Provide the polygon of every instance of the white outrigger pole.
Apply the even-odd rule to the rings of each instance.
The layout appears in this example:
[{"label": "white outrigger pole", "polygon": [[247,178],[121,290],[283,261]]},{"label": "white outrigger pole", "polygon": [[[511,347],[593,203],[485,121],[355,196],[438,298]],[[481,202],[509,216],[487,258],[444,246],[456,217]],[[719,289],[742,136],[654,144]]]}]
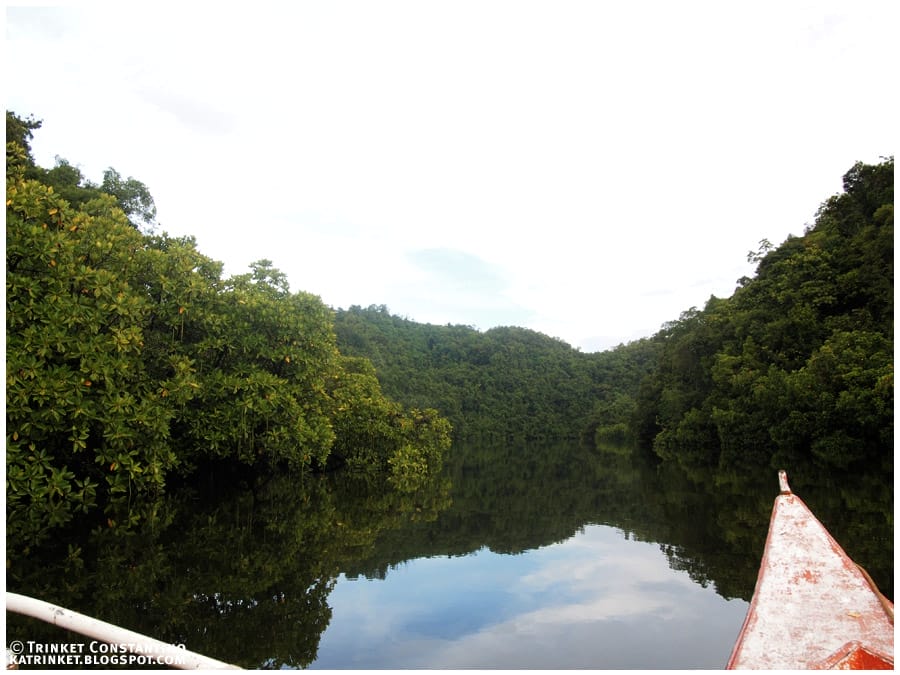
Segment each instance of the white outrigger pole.
[{"label": "white outrigger pole", "polygon": [[53,604],[11,592],[6,592],[6,610],[38,619],[76,633],[118,646],[124,651],[128,651],[152,658],[156,663],[182,669],[240,669],[237,666],[213,659],[187,650],[87,616]]}]

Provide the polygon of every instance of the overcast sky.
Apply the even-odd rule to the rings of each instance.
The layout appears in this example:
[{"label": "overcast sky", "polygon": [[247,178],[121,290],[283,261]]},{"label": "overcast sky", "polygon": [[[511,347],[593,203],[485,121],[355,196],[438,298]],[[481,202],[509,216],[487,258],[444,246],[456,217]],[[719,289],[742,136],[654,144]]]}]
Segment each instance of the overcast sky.
[{"label": "overcast sky", "polygon": [[732,293],[739,277],[754,273],[745,257],[764,237],[777,245],[812,221],[821,202],[841,190],[841,176],[857,161],[874,162],[895,151],[897,3],[892,1],[725,2],[659,1],[321,1],[286,3],[69,3],[53,8],[7,6],[4,86],[7,109],[44,120],[32,144],[38,164],[49,167],[61,155],[97,183],[108,166],[146,183],[156,201],[160,231],[196,236],[201,253],[226,264],[226,274],[243,273],[251,262],[266,257],[287,274],[293,290],[313,292],[331,307],[385,303],[392,312],[423,323],[529,327],[591,352],[651,334],[686,309]]}]

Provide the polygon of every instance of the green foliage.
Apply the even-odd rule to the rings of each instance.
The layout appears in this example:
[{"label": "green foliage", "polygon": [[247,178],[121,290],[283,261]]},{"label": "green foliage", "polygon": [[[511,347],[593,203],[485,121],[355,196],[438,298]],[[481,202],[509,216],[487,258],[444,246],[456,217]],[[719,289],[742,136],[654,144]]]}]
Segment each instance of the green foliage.
[{"label": "green foliage", "polygon": [[[871,448],[890,448],[892,444],[893,418],[893,345],[881,334],[862,331],[836,331],[810,358],[806,366],[786,378],[792,401],[792,424],[804,430],[813,456],[841,469],[869,457]],[[797,439],[791,437],[791,429],[782,423],[772,430],[786,442],[797,443]]]},{"label": "green foliage", "polygon": [[336,381],[333,396],[337,406],[334,421],[338,438],[332,454],[333,458],[346,464],[352,471],[387,471],[391,482],[397,488],[407,492],[416,489],[428,478],[437,474],[441,468],[443,453],[449,449],[451,425],[433,409],[420,410],[413,408],[404,416],[400,405],[384,397],[373,367],[368,360],[357,357],[344,357],[345,371]]},{"label": "green foliage", "polygon": [[749,465],[775,457],[811,458],[844,469],[868,460],[892,469],[893,421],[893,158],[875,166],[857,164],[844,176],[844,192],[823,203],[813,228],[775,248],[765,239],[750,256],[759,266],[729,299],[710,298],[703,309],[691,308],[652,337],[597,354],[584,354],[561,341],[524,328],[500,327],[482,333],[469,327],[424,325],[391,315],[384,306],[331,311],[314,294],[290,292],[285,275],[263,259],[246,274],[222,279],[222,265],[200,254],[193,239],[140,233],[135,225],[152,223],[156,211],[146,186],[109,169],[99,187],[85,180],[78,169],[60,158],[50,171],[35,166],[27,143],[41,123],[7,115],[7,247],[7,491],[11,526],[36,536],[46,524],[66,523],[73,511],[162,490],[171,470],[187,474],[215,461],[307,472],[346,466],[358,474],[387,480],[399,490],[413,490],[439,470],[453,428],[458,438],[585,438],[597,443],[632,439],[692,471]]},{"label": "green foliage", "polygon": [[[635,541],[656,542],[672,568],[686,572],[697,584],[712,585],[723,598],[751,598],[777,483],[773,471],[724,472],[688,471],[674,462],[659,463],[623,448],[600,446],[593,450],[572,442],[503,444],[459,444],[447,460],[447,476],[414,493],[404,493],[366,479],[349,480],[345,473],[309,478],[293,474],[206,473],[196,489],[173,491],[143,506],[146,515],[130,535],[108,526],[90,528],[79,518],[64,537],[52,537],[27,554],[12,550],[7,572],[8,589],[61,605],[228,662],[251,668],[305,667],[315,660],[320,637],[331,621],[329,597],[336,576],[383,578],[408,559],[468,555],[484,549],[513,555],[569,539],[588,524],[610,525]],[[881,472],[822,471],[809,463],[796,465],[792,485],[846,548],[872,574],[882,591],[893,597],[892,485]],[[6,638],[51,643],[59,638],[57,627],[10,614]]]},{"label": "green foliage", "polygon": [[156,209],[154,201],[146,185],[131,176],[124,180],[114,168],[108,168],[103,175],[103,180],[99,188],[103,192],[116,198],[120,207],[135,227],[140,225],[149,226],[154,223],[156,216]]},{"label": "green foliage", "polygon": [[[30,141],[33,137],[33,132],[42,126],[42,122],[30,116],[24,119],[7,110],[7,143],[22,149],[24,153],[17,161],[24,169],[24,177],[36,180],[53,188],[56,194],[67,201],[71,207],[79,207],[103,194],[112,196],[135,229],[152,229],[155,223],[156,209],[153,198],[147,186],[133,177],[124,178],[114,169],[110,167],[103,172],[103,181],[99,185],[88,180],[77,166],[73,166],[68,160],[57,156],[55,166],[49,170],[36,165],[31,153]],[[8,174],[10,169],[10,158],[8,153],[7,162]]]},{"label": "green foliage", "polygon": [[140,265],[142,236],[131,228],[110,197],[102,196],[75,212],[47,186],[14,175],[7,182],[7,509],[12,522],[22,521],[30,532],[40,531],[44,518],[54,525],[67,521],[69,508],[85,509],[92,505],[99,486],[110,496],[161,489],[165,472],[176,463],[167,441],[167,425],[171,414],[148,379],[142,359],[143,327],[150,307],[144,294],[129,282],[128,271]]},{"label": "green foliage", "polygon": [[412,407],[437,409],[451,421],[456,438],[555,438],[592,437],[598,426],[624,422],[615,415],[628,413],[620,398],[636,395],[639,381],[652,365],[656,346],[644,340],[599,354],[583,354],[561,341],[528,329],[509,327],[494,328],[483,333],[469,327],[420,324],[390,314],[385,306],[355,307],[337,312],[335,326],[341,352],[371,359],[382,387],[389,396]]},{"label": "green foliage", "polygon": [[[189,473],[216,459],[267,469],[319,470],[351,460],[408,491],[440,468],[440,456],[449,444],[449,425],[432,410],[408,410],[384,397],[369,365],[347,359],[338,351],[331,312],[314,294],[290,292],[285,275],[264,260],[252,265],[249,273],[222,280],[222,265],[198,253],[193,239],[141,234],[128,217],[149,221],[153,203],[144,185],[108,170],[102,187],[86,185],[78,170],[62,160],[49,172],[34,166],[25,147],[7,144],[7,515],[10,535],[29,541],[95,505],[114,510],[117,501],[162,492],[169,472]],[[37,125],[12,118],[13,132],[26,138]],[[47,177],[66,192],[65,199]]]},{"label": "green foliage", "polygon": [[835,467],[848,468],[867,461],[892,469],[893,433],[893,157],[877,166],[857,164],[844,176],[844,193],[827,199],[819,211],[815,225],[801,237],[791,237],[775,249],[764,240],[752,259],[758,263],[756,278],[742,280],[742,286],[727,300],[712,298],[702,311],[690,310],[654,337],[662,346],[656,370],[641,385],[632,427],[636,437],[663,457],[674,458],[686,466],[738,466],[771,458],[811,458]]},{"label": "green foliage", "polygon": [[[725,470],[699,466],[689,471],[675,461],[661,463],[626,446],[602,444],[590,449],[576,442],[543,443],[458,443],[447,463],[453,487],[451,505],[432,523],[419,523],[398,532],[387,532],[377,542],[371,557],[345,573],[383,578],[392,568],[408,558],[471,554],[485,547],[492,551],[515,554],[568,539],[586,524],[609,524],[637,541],[658,542],[673,569],[685,570],[697,584],[713,584],[720,596],[751,599],[777,484],[774,471],[758,465],[749,470]],[[876,470],[830,471],[803,461],[793,464],[792,484],[857,560],[870,571],[883,592],[892,594],[893,581],[892,495],[890,479]]]},{"label": "green foliage", "polygon": [[606,443],[623,443],[630,438],[628,425],[626,421],[635,405],[635,401],[632,396],[622,393],[618,393],[611,398],[597,402],[592,415],[592,419],[596,426],[594,434],[594,440],[599,445]]},{"label": "green foliage", "polygon": [[[128,531],[107,525],[90,528],[86,518],[75,519],[66,536],[49,538],[26,554],[16,545],[9,553],[7,579],[10,590],[41,598],[170,643],[183,643],[191,650],[248,668],[306,667],[316,658],[319,641],[332,616],[328,597],[342,568],[369,554],[381,534],[414,521],[431,520],[448,505],[448,485],[436,480],[419,492],[401,493],[385,483],[361,485],[343,475],[322,476],[310,481],[295,473],[242,472],[241,481],[226,472],[207,471],[197,488],[145,501],[143,517]],[[10,614],[8,633],[22,639],[50,643],[59,640],[59,628]],[[126,518],[125,511],[112,517]]]},{"label": "green foliage", "polygon": [[[331,428],[332,402],[326,386],[338,373],[339,356],[331,327],[330,313],[317,297],[304,293],[292,294],[270,276],[277,273],[263,260],[255,265],[252,273],[228,279],[214,296],[199,297],[200,326],[190,325],[185,335],[179,331],[174,337],[179,351],[195,364],[198,389],[180,414],[179,424],[188,453],[194,461],[211,458],[234,458],[246,464],[264,462],[274,466],[283,462],[295,467],[310,467],[314,461],[324,465],[335,437]],[[179,305],[180,316],[192,314],[193,306]]]},{"label": "green foliage", "polygon": [[35,119],[33,115],[30,115],[26,118],[21,118],[14,113],[6,111],[6,138],[7,148],[11,145],[19,147],[24,151],[23,160],[29,165],[33,166],[34,164],[30,142],[33,137],[33,132],[42,126],[42,121]]},{"label": "green foliage", "polygon": [[86,179],[79,168],[71,164],[63,158],[56,156],[54,167],[46,170],[40,167],[35,166],[28,169],[25,176],[53,188],[54,192],[76,209],[97,198],[104,194],[95,184]]}]

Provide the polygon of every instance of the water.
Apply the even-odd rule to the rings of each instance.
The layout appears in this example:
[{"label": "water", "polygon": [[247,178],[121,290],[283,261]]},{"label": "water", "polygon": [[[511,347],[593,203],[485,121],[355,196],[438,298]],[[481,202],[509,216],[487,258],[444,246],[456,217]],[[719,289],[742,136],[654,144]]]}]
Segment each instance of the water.
[{"label": "water", "polygon": [[[428,668],[721,668],[727,660],[749,604],[744,599],[719,595],[702,565],[671,544],[679,539],[671,530],[687,525],[692,543],[710,551],[718,545],[708,518],[714,512],[704,500],[686,499],[669,479],[670,493],[660,489],[655,463],[637,461],[617,448],[609,452],[590,451],[570,443],[525,446],[456,448],[451,467],[452,504],[434,520],[404,530],[405,541],[416,541],[423,556],[403,561],[391,555],[398,538],[387,536],[355,571],[341,574],[328,600],[333,612],[312,667],[329,669]],[[755,565],[741,567],[752,584],[755,579]]]},{"label": "water", "polygon": [[[661,464],[623,448],[587,449],[573,442],[542,444],[458,445],[450,452],[445,474],[421,492],[405,496],[347,476],[313,477],[210,474],[203,482],[171,489],[161,501],[143,505],[143,520],[126,528],[127,514],[101,514],[71,525],[27,550],[8,533],[7,587],[242,667],[335,669],[464,668],[580,668],[611,669],[724,667],[753,591],[777,483],[775,471],[768,467],[708,470]],[[796,464],[791,466],[793,487],[857,561],[866,566],[886,595],[893,596],[893,493],[890,473],[834,474]],[[52,626],[9,614],[6,639],[50,643],[79,640]]]},{"label": "water", "polygon": [[590,525],[563,542],[516,555],[497,554],[484,549],[465,557],[417,559],[392,568],[384,580],[350,579],[342,575],[329,599],[333,609],[332,621],[323,636],[313,668],[340,669],[496,668],[500,669],[621,668],[722,668],[746,613],[746,601],[724,599],[713,590],[694,583],[685,572],[673,572],[657,545],[628,539],[622,532],[610,526]]}]

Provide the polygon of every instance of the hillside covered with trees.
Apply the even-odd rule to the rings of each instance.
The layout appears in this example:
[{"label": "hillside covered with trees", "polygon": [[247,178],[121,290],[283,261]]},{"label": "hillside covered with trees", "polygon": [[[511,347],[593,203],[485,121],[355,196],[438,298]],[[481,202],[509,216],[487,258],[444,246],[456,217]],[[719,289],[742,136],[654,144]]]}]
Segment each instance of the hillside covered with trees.
[{"label": "hillside covered with trees", "polygon": [[75,513],[163,492],[170,475],[186,476],[213,462],[228,462],[265,471],[292,471],[298,475],[342,465],[377,475],[400,490],[411,490],[437,470],[450,440],[450,425],[434,410],[406,409],[383,394],[369,361],[340,353],[333,328],[333,312],[314,294],[290,291],[285,276],[264,260],[253,264],[249,273],[223,279],[221,264],[199,253],[193,240],[141,232],[137,225],[151,221],[155,209],[145,185],[109,169],[101,186],[85,181],[80,172],[62,159],[49,171],[36,166],[28,143],[40,123],[8,113],[6,232],[7,446],[7,532],[24,542],[68,521]]},{"label": "hillside covered with trees", "polygon": [[814,225],[776,248],[766,241],[748,257],[759,264],[754,277],[741,279],[732,298],[711,297],[703,309],[691,308],[651,337],[601,353],[583,354],[561,341],[523,328],[495,328],[482,333],[470,327],[426,325],[391,315],[384,305],[337,311],[336,330],[341,351],[371,359],[385,392],[409,405],[436,407],[451,419],[459,435],[537,438],[582,436],[601,441],[632,439],[664,459],[673,459],[688,467],[712,467],[811,459],[839,469],[867,461],[892,470],[893,442],[893,157],[877,165],[855,164],[844,177],[844,192],[823,202]]},{"label": "hillside covered with trees", "polygon": [[63,158],[50,170],[35,166],[29,142],[41,123],[7,112],[7,524],[31,533],[68,520],[74,512],[163,491],[169,476],[188,476],[214,461],[301,474],[346,466],[381,476],[396,487],[410,490],[438,469],[452,430],[455,438],[629,440],[691,470],[802,459],[845,470],[864,462],[893,471],[893,157],[877,165],[856,164],[844,176],[844,192],[823,202],[813,226],[775,248],[764,240],[750,258],[759,264],[754,277],[741,279],[731,298],[710,298],[703,309],[691,308],[650,337],[599,353],[584,354],[562,341],[525,328],[501,327],[481,332],[467,326],[421,324],[391,314],[385,305],[332,310],[311,293],[290,291],[285,275],[263,259],[244,274],[223,279],[221,264],[199,253],[193,239],[154,233],[155,207],[146,185],[108,169],[101,184],[92,183]]},{"label": "hillside covered with trees", "polygon": [[823,202],[814,224],[801,237],[791,237],[776,249],[764,241],[752,258],[758,262],[755,278],[744,280],[730,299],[711,299],[702,310],[690,309],[655,336],[662,348],[654,372],[644,381],[630,421],[636,436],[663,458],[673,458],[688,466],[710,466],[810,458],[841,469],[866,461],[883,470],[893,470],[893,157],[877,165],[855,164],[843,178],[844,192]]},{"label": "hillside covered with trees", "polygon": [[481,332],[467,326],[421,324],[390,314],[386,306],[354,307],[336,312],[335,327],[341,351],[371,359],[385,393],[408,405],[437,408],[452,421],[456,437],[518,438],[527,439],[572,438],[590,434],[600,421],[610,419],[611,411],[636,394],[641,377],[650,371],[657,346],[645,339],[608,353],[584,354],[562,341],[528,329],[504,326]]}]

